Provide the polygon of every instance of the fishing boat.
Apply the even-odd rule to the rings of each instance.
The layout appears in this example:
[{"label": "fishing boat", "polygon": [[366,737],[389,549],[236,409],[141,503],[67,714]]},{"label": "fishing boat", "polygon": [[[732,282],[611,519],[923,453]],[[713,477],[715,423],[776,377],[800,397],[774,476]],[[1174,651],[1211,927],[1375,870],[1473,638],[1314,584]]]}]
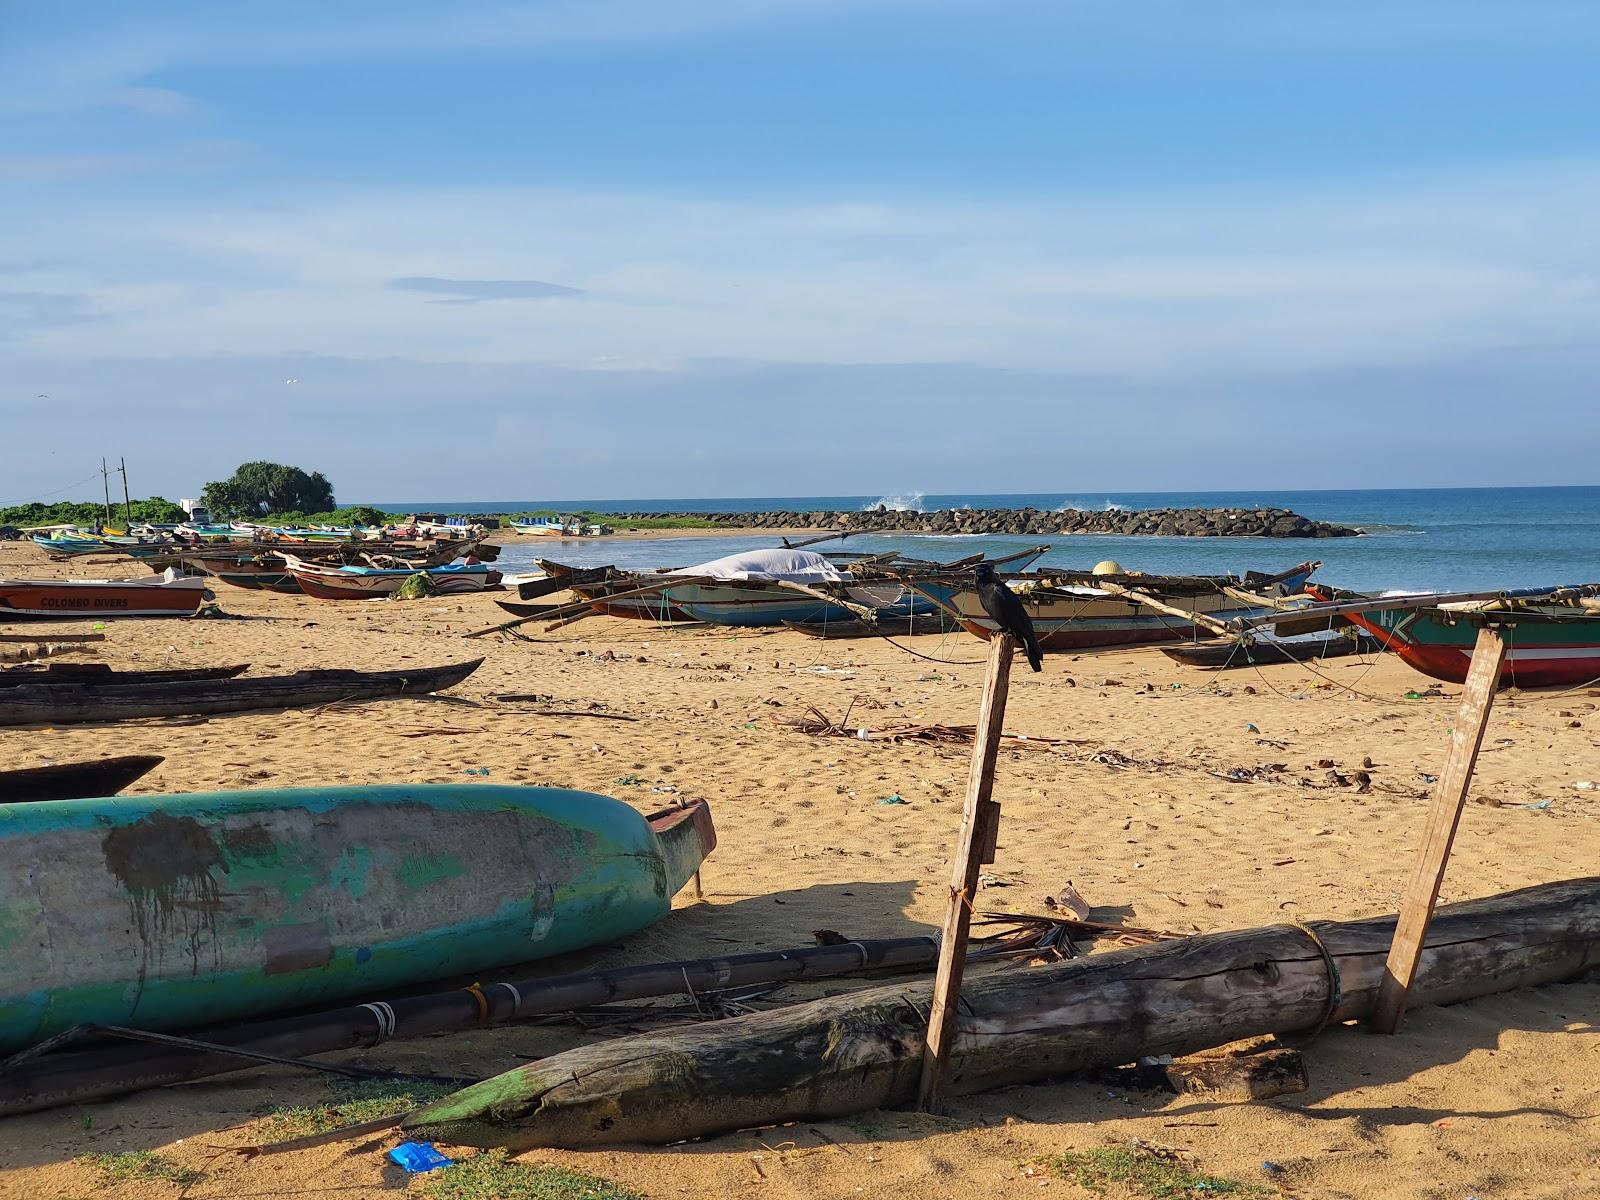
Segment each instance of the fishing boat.
[{"label": "fishing boat", "polygon": [[820,639],[847,639],[886,636],[936,635],[961,630],[961,625],[943,610],[904,616],[881,617],[871,623],[858,618],[830,622],[810,623],[798,621],[785,621],[784,625],[792,630]]},{"label": "fishing boat", "polygon": [[[1062,651],[1176,641],[1210,635],[1212,628],[1193,619],[1196,615],[1222,621],[1263,611],[1247,594],[1288,595],[1298,592],[1321,563],[1307,562],[1275,575],[1177,577],[1127,573],[1109,561],[1093,572],[1043,571],[1031,576],[1007,580],[1026,609],[1044,651]],[[997,626],[984,610],[973,584],[913,578],[910,585],[975,635],[988,641]],[[1186,614],[1152,610],[1148,605],[1111,588],[1125,589],[1155,596],[1167,606]]]},{"label": "fishing boat", "polygon": [[458,664],[393,671],[311,670],[288,675],[157,683],[90,683],[17,687],[0,690],[0,727],[33,724],[63,724],[147,717],[202,715],[254,710],[310,706],[391,696],[430,694],[461,682],[481,664],[482,658]]},{"label": "fishing boat", "polygon": [[96,1023],[171,1030],[361,996],[609,943],[658,922],[716,844],[709,807],[703,802],[647,816],[607,796],[559,788],[452,784],[274,789],[0,805],[0,911],[26,923],[29,936],[10,938],[0,982],[0,1055],[30,1045],[77,1024]]},{"label": "fishing boat", "polygon": [[117,757],[91,761],[60,764],[0,772],[0,805],[18,803],[39,802],[114,795],[165,761],[162,756],[143,755]]},{"label": "fishing boat", "polygon": [[[890,553],[840,559],[807,550],[789,548],[748,551],[690,567],[644,575],[626,575],[609,568],[598,580],[584,581],[573,576],[568,586],[600,613],[666,619],[688,619],[735,627],[777,627],[789,622],[813,625],[863,620],[868,612],[877,619],[892,621],[937,612],[937,605],[910,587],[905,576],[928,571],[945,571],[983,559],[979,554],[956,564],[935,564]],[[1048,548],[1041,545],[994,561],[1000,563],[1033,561]],[[549,563],[541,563],[554,578]]]},{"label": "fishing boat", "polygon": [[25,580],[0,579],[0,619],[79,619],[84,618],[193,616],[205,601],[213,598],[203,579],[179,576],[172,570],[154,579]]},{"label": "fishing boat", "polygon": [[409,580],[422,575],[432,591],[441,594],[459,594],[486,590],[500,586],[501,573],[482,563],[455,563],[429,568],[394,568],[329,564],[308,561],[286,553],[284,558],[288,571],[303,592],[313,597],[340,600],[370,599],[388,596],[400,589]]},{"label": "fishing boat", "polygon": [[1236,641],[1220,640],[1160,647],[1167,657],[1187,665],[1213,669],[1223,669],[1294,662],[1318,662],[1325,659],[1379,653],[1385,649],[1382,643],[1363,633],[1354,636],[1323,637],[1291,641],[1252,637]]},{"label": "fishing boat", "polygon": [[[1467,677],[1479,628],[1490,623],[1500,630],[1507,647],[1498,687],[1567,687],[1600,682],[1600,600],[1594,599],[1595,585],[1570,588],[1521,590],[1486,598],[1428,602],[1428,598],[1372,599],[1373,608],[1348,613],[1351,621],[1419,672],[1444,682],[1463,683]],[[1338,603],[1349,593],[1311,589],[1316,598]]]},{"label": "fishing boat", "polygon": [[118,670],[101,663],[51,663],[37,666],[26,666],[0,669],[0,689],[24,686],[64,686],[88,683],[101,684],[130,684],[181,683],[234,678],[248,669],[248,664],[232,665],[210,668],[155,670]]},{"label": "fishing boat", "polygon": [[76,556],[106,552],[110,549],[103,538],[82,534],[55,533],[48,535],[34,534],[31,539],[33,543],[51,555]]}]

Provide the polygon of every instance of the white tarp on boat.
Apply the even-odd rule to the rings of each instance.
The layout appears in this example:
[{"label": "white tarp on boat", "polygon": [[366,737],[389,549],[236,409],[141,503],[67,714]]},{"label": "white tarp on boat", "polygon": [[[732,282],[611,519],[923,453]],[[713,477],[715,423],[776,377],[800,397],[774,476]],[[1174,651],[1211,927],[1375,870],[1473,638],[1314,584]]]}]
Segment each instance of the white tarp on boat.
[{"label": "white tarp on boat", "polygon": [[718,580],[745,580],[763,582],[783,581],[811,585],[828,582],[837,583],[845,578],[835,565],[823,555],[805,550],[765,549],[731,555],[696,566],[683,568],[669,573],[675,575],[706,577]]}]

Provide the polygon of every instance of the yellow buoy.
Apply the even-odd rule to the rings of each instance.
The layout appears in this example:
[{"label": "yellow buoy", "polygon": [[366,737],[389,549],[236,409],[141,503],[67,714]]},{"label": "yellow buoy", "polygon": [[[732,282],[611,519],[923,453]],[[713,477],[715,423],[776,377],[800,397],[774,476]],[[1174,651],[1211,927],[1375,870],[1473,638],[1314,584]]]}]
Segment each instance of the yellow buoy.
[{"label": "yellow buoy", "polygon": [[1094,566],[1091,572],[1095,575],[1121,575],[1126,573],[1119,563],[1114,560],[1102,560]]}]

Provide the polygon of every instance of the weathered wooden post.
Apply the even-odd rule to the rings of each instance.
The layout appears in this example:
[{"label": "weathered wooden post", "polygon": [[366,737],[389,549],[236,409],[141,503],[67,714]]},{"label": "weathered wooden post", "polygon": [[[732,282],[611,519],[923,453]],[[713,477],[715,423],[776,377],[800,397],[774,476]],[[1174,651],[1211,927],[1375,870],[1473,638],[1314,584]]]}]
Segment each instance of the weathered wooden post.
[{"label": "weathered wooden post", "polygon": [[1446,762],[1433,791],[1422,847],[1404,897],[1369,1027],[1376,1033],[1392,1034],[1398,1028],[1432,917],[1494,699],[1507,648],[1498,628],[1485,624],[1478,634]]},{"label": "weathered wooden post", "polygon": [[953,865],[949,905],[943,927],[919,1085],[918,1108],[933,1113],[943,1106],[950,1049],[953,1042],[974,899],[981,867],[993,861],[998,833],[1000,804],[991,799],[996,762],[1002,734],[1011,665],[1018,643],[1011,635],[997,631],[991,639],[980,716],[976,729],[959,842]]}]

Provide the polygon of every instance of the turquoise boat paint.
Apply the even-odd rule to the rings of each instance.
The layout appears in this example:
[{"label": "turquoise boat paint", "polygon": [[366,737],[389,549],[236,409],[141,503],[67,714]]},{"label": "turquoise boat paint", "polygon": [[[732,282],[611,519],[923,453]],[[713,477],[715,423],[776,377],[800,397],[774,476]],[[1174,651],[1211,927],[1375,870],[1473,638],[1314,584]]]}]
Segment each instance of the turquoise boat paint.
[{"label": "turquoise boat paint", "polygon": [[342,787],[101,798],[0,806],[0,1054],[13,1051],[81,1023],[113,1023],[165,1031],[320,1004],[567,952],[631,934],[659,920],[716,842],[708,807],[701,803],[648,817],[610,797],[566,789],[467,784]]}]

